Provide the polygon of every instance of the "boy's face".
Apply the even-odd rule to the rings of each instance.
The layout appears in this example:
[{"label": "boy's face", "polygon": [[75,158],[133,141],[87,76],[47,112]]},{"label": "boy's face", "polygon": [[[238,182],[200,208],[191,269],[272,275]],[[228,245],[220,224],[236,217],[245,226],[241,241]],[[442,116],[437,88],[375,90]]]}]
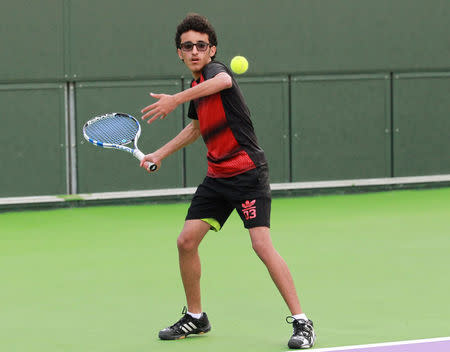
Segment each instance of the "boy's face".
[{"label": "boy's face", "polygon": [[209,44],[209,38],[208,34],[195,31],[191,30],[186,32],[181,35],[181,49],[177,49],[178,54],[181,60],[183,60],[186,65],[192,73],[195,79],[198,79],[204,66],[211,62],[211,57],[215,56],[216,50],[216,46],[207,46],[206,50],[202,51],[198,49],[196,45],[193,46],[188,44],[206,43]]}]

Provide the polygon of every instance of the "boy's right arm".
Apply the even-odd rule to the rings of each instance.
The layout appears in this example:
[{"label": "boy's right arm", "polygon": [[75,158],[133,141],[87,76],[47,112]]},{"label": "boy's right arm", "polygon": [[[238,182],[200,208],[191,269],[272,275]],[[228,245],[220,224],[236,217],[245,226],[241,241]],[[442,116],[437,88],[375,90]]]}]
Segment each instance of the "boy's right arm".
[{"label": "boy's right arm", "polygon": [[194,142],[201,134],[198,120],[192,120],[179,134],[163,146],[154,152],[146,155],[142,161],[141,160],[140,166],[144,168],[149,172],[144,165],[145,161],[149,161],[156,164],[158,166],[157,170],[160,168],[162,160],[182,148]]}]

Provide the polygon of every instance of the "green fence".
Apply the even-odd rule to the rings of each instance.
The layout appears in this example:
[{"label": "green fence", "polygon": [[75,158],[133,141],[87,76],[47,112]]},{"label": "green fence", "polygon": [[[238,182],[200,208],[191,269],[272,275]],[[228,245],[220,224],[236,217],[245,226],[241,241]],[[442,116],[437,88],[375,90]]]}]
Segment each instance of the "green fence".
[{"label": "green fence", "polygon": [[[0,46],[0,106],[4,115],[0,138],[5,147],[0,150],[0,197],[168,188],[194,186],[200,182],[206,171],[206,150],[201,140],[165,160],[163,168],[156,175],[148,176],[137,167],[137,161],[124,153],[100,150],[85,144],[80,133],[82,124],[94,114],[116,111],[123,111],[139,116],[140,109],[151,102],[149,91],[173,93],[189,87],[190,75],[175,53],[173,37],[176,25],[190,11],[206,15],[215,26],[219,39],[217,60],[228,63],[234,55],[245,55],[250,61],[249,72],[237,78],[251,111],[258,138],[269,159],[272,182],[288,182],[450,174],[450,38],[448,26],[450,22],[450,2],[442,0],[378,0],[295,0],[276,2],[247,1],[207,2],[198,0],[161,2],[150,0],[44,0],[37,2],[22,0],[5,0],[0,3]],[[141,143],[144,152],[150,152],[174,136],[188,121],[185,104],[166,119],[143,127]]]}]

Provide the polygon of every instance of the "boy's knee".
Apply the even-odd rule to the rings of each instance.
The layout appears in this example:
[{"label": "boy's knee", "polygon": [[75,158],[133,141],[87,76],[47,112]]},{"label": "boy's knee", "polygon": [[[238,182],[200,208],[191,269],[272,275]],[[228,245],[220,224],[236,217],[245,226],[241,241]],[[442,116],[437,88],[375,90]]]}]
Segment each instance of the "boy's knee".
[{"label": "boy's knee", "polygon": [[177,240],[177,246],[179,251],[188,252],[192,251],[197,249],[199,244],[198,242],[193,235],[187,232],[182,232],[179,236]]},{"label": "boy's knee", "polygon": [[269,257],[274,253],[274,249],[272,244],[270,241],[260,240],[255,240],[253,241],[252,242],[252,247],[256,254],[263,260]]}]

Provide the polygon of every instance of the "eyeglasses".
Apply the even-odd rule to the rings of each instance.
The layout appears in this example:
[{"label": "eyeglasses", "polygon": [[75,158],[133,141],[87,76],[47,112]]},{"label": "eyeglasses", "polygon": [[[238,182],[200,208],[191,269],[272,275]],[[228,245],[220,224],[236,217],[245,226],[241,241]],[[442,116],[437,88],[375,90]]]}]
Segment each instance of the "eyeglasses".
[{"label": "eyeglasses", "polygon": [[199,52],[203,52],[207,50],[207,48],[211,46],[211,45],[212,44],[201,41],[200,41],[196,43],[193,43],[189,41],[180,44],[180,47],[182,51],[188,52],[192,51],[194,46],[196,46],[196,47]]}]

